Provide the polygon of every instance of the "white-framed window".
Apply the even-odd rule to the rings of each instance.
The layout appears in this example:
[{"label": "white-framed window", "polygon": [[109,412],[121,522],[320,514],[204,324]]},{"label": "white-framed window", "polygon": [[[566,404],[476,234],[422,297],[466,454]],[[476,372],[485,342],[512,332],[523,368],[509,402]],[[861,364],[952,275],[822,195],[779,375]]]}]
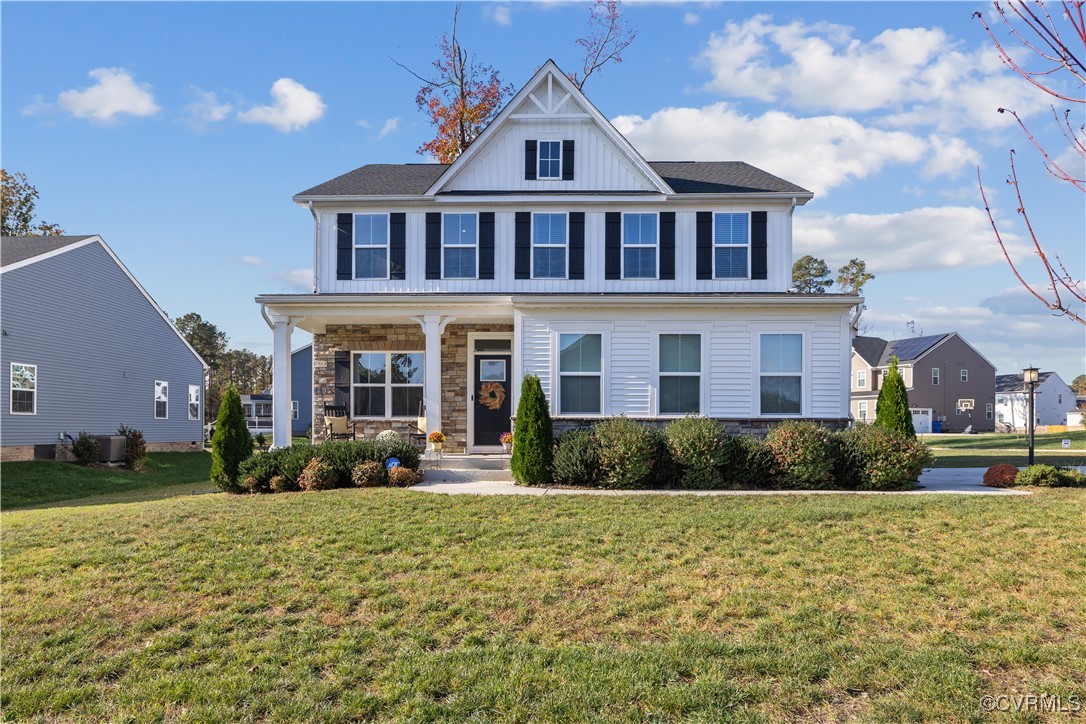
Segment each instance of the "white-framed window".
[{"label": "white-framed window", "polygon": [[200,407],[201,385],[188,385],[188,420],[196,420],[200,419]]},{"label": "white-framed window", "polygon": [[997,404],[1003,405],[1007,404],[1007,400],[1006,396],[998,396],[997,399]]},{"label": "white-framed window", "polygon": [[443,217],[443,277],[449,279],[473,279],[478,277],[477,261],[478,221],[476,213],[445,213]]},{"label": "white-framed window", "polygon": [[602,334],[560,333],[559,337],[559,414],[566,415],[584,414],[589,415],[597,415],[602,413]]},{"label": "white-framed window", "polygon": [[567,238],[568,218],[565,213],[532,213],[532,277],[539,279],[563,279],[567,277]]},{"label": "white-framed window", "polygon": [[293,421],[299,419],[299,400],[291,400],[291,412]]},{"label": "white-framed window", "polygon": [[993,420],[994,411],[992,403],[986,403],[985,412],[985,416],[986,420]]},{"label": "white-framed window", "polygon": [[561,141],[544,141],[542,140],[538,142],[538,160],[537,179],[561,179]]},{"label": "white-framed window", "polygon": [[862,400],[857,402],[857,419],[866,421],[868,418],[868,401]]},{"label": "white-framed window", "polygon": [[968,369],[960,369],[960,382],[968,382]]},{"label": "white-framed window", "polygon": [[354,279],[387,279],[389,275],[389,218],[387,214],[355,214],[354,219]]},{"label": "white-framed window", "polygon": [[940,383],[940,372],[939,368],[932,368],[931,373],[932,386],[938,386]]},{"label": "white-framed window", "polygon": [[714,278],[722,279],[733,278],[745,279],[750,277],[749,265],[750,261],[750,225],[748,213],[715,213],[714,218]]},{"label": "white-framed window", "polygon": [[658,218],[657,213],[623,213],[622,218],[622,259],[623,269],[622,278],[627,279],[656,279],[657,273]]},{"label": "white-framed window", "polygon": [[759,352],[760,360],[759,377],[760,413],[764,415],[797,415],[802,413],[803,387],[803,333],[761,333],[760,337]]},{"label": "white-framed window", "polygon": [[168,382],[155,380],[154,385],[154,419],[168,419]]},{"label": "white-framed window", "polygon": [[424,352],[352,352],[352,417],[392,418],[397,417],[416,417],[420,412],[423,398],[424,366]]},{"label": "white-framed window", "polygon": [[856,385],[857,389],[866,389],[867,381],[867,371],[862,369],[856,371]]},{"label": "white-framed window", "polygon": [[37,365],[21,363],[11,363],[9,373],[9,387],[10,393],[9,412],[14,415],[36,415]]},{"label": "white-framed window", "polygon": [[658,415],[674,415],[697,414],[701,413],[701,334],[670,334],[660,333],[658,342],[659,358]]}]

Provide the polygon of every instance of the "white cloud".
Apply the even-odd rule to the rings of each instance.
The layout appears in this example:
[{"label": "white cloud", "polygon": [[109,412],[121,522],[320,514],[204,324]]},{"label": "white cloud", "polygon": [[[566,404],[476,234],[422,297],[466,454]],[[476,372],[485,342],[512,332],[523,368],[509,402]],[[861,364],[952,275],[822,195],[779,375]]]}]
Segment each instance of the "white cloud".
[{"label": "white cloud", "polygon": [[184,112],[190,125],[196,128],[200,129],[209,124],[221,122],[226,119],[233,110],[233,104],[226,102],[220,102],[216,94],[211,91],[207,91],[195,86],[189,86],[189,93],[194,96],[196,100],[184,106]]},{"label": "white cloud", "polygon": [[127,70],[120,68],[99,68],[89,71],[88,76],[97,82],[82,90],[67,90],[59,93],[55,104],[47,102],[40,96],[36,96],[32,102],[22,110],[24,115],[34,115],[48,113],[58,109],[78,118],[83,118],[102,123],[115,123],[121,116],[150,117],[162,110],[155,102],[150,85],[137,83]]},{"label": "white cloud", "polygon": [[954,154],[944,162],[929,158],[937,150],[930,140],[902,131],[891,131],[866,127],[854,119],[834,115],[803,118],[775,111],[751,118],[723,102],[701,108],[665,108],[646,119],[639,116],[621,116],[612,120],[614,124],[647,158],[674,160],[723,160],[740,159],[773,172],[819,194],[851,181],[877,175],[887,163],[915,164],[927,162],[926,168],[932,175],[949,173],[973,157],[949,140],[940,142]]},{"label": "white cloud", "polygon": [[377,136],[377,140],[383,140],[398,129],[400,121],[400,117],[394,117],[386,120]]},{"label": "white cloud", "polygon": [[245,123],[257,123],[269,125],[284,133],[301,130],[311,123],[320,119],[324,114],[326,107],[320,95],[290,78],[281,78],[274,83],[271,90],[273,105],[256,106],[237,115],[238,120]]},{"label": "white cloud", "polygon": [[512,11],[510,4],[506,3],[496,3],[492,4],[488,4],[483,7],[483,17],[499,25],[506,26],[510,25],[512,21],[511,15]]},{"label": "white cloud", "polygon": [[[864,259],[870,271],[877,275],[898,272],[917,272],[976,266],[1000,262],[1003,258],[984,211],[975,207],[953,206],[949,207],[925,207],[898,213],[876,214],[828,214],[813,215],[798,211],[794,218],[794,253],[796,257],[809,254],[826,259],[831,268],[836,268],[854,257]],[[1004,233],[1004,238],[1015,257],[1021,253],[1020,237]]]},{"label": "white cloud", "polygon": [[265,262],[261,257],[253,256],[243,256],[238,259],[242,264],[250,266],[262,266]]},{"label": "white cloud", "polygon": [[285,282],[290,286],[305,290],[311,290],[313,286],[313,271],[310,267],[303,269],[293,269],[276,275],[279,280]]},{"label": "white cloud", "polygon": [[700,16],[696,13],[688,11],[684,13],[683,20],[684,24],[689,25],[697,25],[700,21]]},{"label": "white cloud", "polygon": [[372,127],[372,124],[368,120],[364,119],[359,119],[354,123],[358,126],[365,129],[368,129]]},{"label": "white cloud", "polygon": [[852,27],[823,23],[808,24],[801,21],[779,24],[763,13],[742,22],[729,22],[722,31],[713,34],[695,63],[708,69],[713,76],[706,89],[767,102],[784,103],[803,110],[826,110],[839,113],[881,112],[885,123],[896,126],[931,126],[944,130],[964,128],[1005,128],[1009,120],[995,111],[1000,107],[1011,107],[1027,115],[1045,107],[1024,82],[1005,71],[993,49],[984,44],[974,51],[965,51],[940,28],[889,28],[867,41],[857,37]]}]

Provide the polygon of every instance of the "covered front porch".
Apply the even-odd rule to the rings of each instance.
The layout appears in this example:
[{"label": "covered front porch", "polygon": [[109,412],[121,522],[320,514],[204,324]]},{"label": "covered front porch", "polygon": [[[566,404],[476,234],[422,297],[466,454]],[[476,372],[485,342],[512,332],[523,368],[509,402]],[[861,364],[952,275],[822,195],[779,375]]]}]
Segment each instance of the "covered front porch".
[{"label": "covered front porch", "polygon": [[326,439],[324,418],[326,405],[345,409],[358,439],[371,439],[383,430],[395,430],[406,436],[413,433],[440,431],[446,435],[444,450],[451,453],[500,451],[499,434],[509,430],[519,384],[514,346],[516,320],[510,299],[488,298],[463,302],[429,295],[425,305],[404,305],[408,301],[352,297],[349,301],[291,295],[287,297],[257,298],[273,334],[273,445],[279,447],[291,444],[290,375],[289,353],[293,330],[300,329],[313,333],[313,441]]}]

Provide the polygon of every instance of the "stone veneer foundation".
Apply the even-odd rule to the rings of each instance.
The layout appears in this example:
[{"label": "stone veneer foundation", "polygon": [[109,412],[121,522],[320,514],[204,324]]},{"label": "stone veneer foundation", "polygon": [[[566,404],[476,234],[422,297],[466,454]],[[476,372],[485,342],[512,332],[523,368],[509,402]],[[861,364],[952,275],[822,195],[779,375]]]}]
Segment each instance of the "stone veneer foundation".
[{"label": "stone veneer foundation", "polygon": [[[764,439],[770,430],[784,420],[775,418],[735,419],[714,418],[724,429],[726,434],[738,436],[748,436]],[[591,427],[608,418],[571,418],[563,417],[553,419],[553,429],[556,436],[562,432],[572,429]],[[827,419],[813,419],[807,420],[833,431],[848,429],[851,420],[844,418],[829,418]],[[631,418],[644,425],[663,428],[675,418]]]},{"label": "stone veneer foundation", "polygon": [[[377,351],[424,352],[425,337],[419,325],[381,325],[328,325],[324,334],[313,334],[313,374],[314,378],[313,439],[318,442],[325,439],[324,406],[335,403],[335,352],[340,351]],[[441,405],[442,431],[446,436],[444,451],[452,453],[465,453],[467,437],[468,333],[473,332],[512,332],[512,324],[449,324],[441,338]],[[417,419],[413,417],[394,419],[360,419],[355,421],[355,429],[358,436],[370,439],[383,430],[394,429],[405,435],[416,432]]]}]

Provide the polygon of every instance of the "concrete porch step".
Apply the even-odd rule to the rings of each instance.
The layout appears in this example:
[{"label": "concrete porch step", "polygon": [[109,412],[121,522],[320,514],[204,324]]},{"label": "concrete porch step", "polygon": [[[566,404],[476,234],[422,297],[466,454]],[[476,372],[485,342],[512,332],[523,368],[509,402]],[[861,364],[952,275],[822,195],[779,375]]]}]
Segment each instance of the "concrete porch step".
[{"label": "concrete porch step", "polygon": [[512,480],[510,471],[499,469],[487,470],[469,469],[424,468],[420,470],[424,475],[423,483],[462,483],[482,481],[491,482],[508,482]]},{"label": "concrete porch step", "polygon": [[439,457],[431,453],[423,456],[420,462],[420,469],[425,470],[439,469],[453,471],[498,471],[508,468],[509,456],[486,455],[445,454]]}]

